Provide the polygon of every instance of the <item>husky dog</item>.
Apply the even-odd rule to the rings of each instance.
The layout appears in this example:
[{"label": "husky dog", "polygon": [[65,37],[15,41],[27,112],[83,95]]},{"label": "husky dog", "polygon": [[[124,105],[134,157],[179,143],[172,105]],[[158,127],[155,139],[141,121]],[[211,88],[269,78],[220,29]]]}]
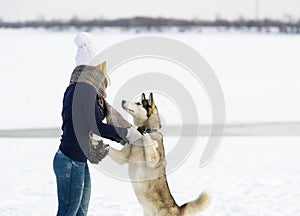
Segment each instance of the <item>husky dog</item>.
[{"label": "husky dog", "polygon": [[166,174],[166,162],[163,143],[163,135],[158,131],[161,127],[158,111],[153,98],[153,94],[151,93],[148,100],[145,97],[144,92],[142,95],[141,101],[136,103],[127,101],[122,101],[122,108],[133,117],[134,123],[139,128],[143,127],[146,132],[141,139],[133,143],[126,144],[122,150],[120,151],[110,147],[109,152],[110,157],[115,161],[120,164],[128,163],[128,171],[132,184],[135,193],[139,202],[143,206],[145,216],[191,216],[195,215],[206,208],[210,200],[208,194],[204,191],[196,200],[187,203],[181,206],[178,206],[170,192],[167,181]]}]

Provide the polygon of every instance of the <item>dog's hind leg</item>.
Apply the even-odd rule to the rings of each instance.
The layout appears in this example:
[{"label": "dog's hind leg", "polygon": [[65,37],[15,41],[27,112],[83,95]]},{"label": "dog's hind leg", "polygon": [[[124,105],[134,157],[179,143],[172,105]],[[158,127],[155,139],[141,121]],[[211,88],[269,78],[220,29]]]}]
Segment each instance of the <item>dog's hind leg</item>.
[{"label": "dog's hind leg", "polygon": [[130,155],[132,146],[131,144],[127,144],[121,149],[123,150],[118,150],[111,147],[109,147],[109,154],[110,158],[116,162],[121,165],[128,162]]}]

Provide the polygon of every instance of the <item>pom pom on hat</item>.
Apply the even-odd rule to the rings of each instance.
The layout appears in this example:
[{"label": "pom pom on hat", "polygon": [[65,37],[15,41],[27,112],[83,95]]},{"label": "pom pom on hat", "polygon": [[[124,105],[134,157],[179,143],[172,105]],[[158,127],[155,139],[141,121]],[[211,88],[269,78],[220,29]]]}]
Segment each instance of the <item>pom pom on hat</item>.
[{"label": "pom pom on hat", "polygon": [[90,35],[89,34],[85,32],[81,32],[81,33],[76,34],[74,40],[74,41],[78,48],[82,48],[82,47],[92,43],[92,39]]},{"label": "pom pom on hat", "polygon": [[75,35],[74,41],[78,49],[77,48],[76,58],[75,56],[76,65],[87,65],[96,66],[95,62],[94,64],[93,62],[94,57],[95,58],[98,53],[98,51],[94,45],[91,37],[90,34],[89,34],[85,32],[82,32]]}]

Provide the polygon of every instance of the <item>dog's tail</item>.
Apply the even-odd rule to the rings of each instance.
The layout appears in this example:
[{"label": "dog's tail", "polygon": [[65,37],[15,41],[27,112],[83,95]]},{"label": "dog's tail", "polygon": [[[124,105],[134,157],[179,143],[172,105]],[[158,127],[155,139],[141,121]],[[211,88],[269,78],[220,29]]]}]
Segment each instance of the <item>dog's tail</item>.
[{"label": "dog's tail", "polygon": [[209,205],[210,201],[210,197],[208,193],[206,192],[202,192],[198,197],[198,198],[193,201],[187,203],[182,205],[180,208],[181,215],[184,215],[193,216],[202,211]]}]

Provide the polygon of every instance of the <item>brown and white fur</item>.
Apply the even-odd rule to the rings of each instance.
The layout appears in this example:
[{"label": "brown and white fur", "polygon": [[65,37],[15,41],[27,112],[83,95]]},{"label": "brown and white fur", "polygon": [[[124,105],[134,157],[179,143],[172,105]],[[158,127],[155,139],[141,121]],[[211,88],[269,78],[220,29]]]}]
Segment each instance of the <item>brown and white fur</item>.
[{"label": "brown and white fur", "polygon": [[169,189],[166,176],[166,162],[163,143],[163,135],[157,131],[161,127],[158,112],[153,98],[153,94],[151,93],[148,100],[146,99],[144,94],[142,94],[142,98],[140,102],[134,103],[135,102],[122,101],[122,105],[123,109],[133,116],[134,124],[139,127],[144,126],[150,132],[143,135],[143,138],[133,143],[127,144],[120,151],[110,147],[109,154],[113,160],[120,164],[128,163],[128,170],[134,191],[139,202],[143,206],[145,216],[193,216],[205,209],[209,202],[209,198],[208,194],[204,192],[196,199],[181,206],[177,205]]}]

